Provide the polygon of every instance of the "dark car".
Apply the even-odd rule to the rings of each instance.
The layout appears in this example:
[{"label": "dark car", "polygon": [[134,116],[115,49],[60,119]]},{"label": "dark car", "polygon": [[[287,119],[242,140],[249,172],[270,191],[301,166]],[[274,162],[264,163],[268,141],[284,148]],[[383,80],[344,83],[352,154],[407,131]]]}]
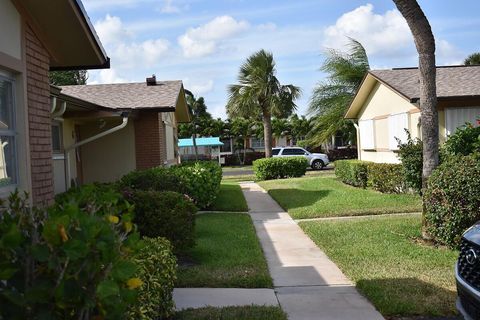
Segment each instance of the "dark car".
[{"label": "dark car", "polygon": [[480,319],[480,224],[476,224],[465,232],[461,239],[460,254],[455,269],[455,273],[458,297],[456,304],[457,308],[466,320],[475,319]]}]

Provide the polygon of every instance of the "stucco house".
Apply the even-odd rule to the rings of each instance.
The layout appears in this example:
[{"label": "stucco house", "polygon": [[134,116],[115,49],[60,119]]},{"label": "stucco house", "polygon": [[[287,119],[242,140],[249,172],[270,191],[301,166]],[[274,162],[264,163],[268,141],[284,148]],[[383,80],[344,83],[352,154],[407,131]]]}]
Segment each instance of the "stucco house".
[{"label": "stucco house", "polygon": [[96,85],[80,85],[57,87],[51,89],[52,99],[55,103],[53,107],[52,138],[55,175],[55,193],[62,192],[72,186],[95,182],[110,182],[118,179],[125,174],[136,169],[144,169],[157,166],[166,166],[178,164],[179,160],[177,132],[177,123],[190,121],[190,114],[186,102],[182,81],[157,81],[154,76],[141,83],[102,84]]},{"label": "stucco house", "polygon": [[29,192],[33,204],[39,205],[51,203],[54,195],[54,183],[53,174],[50,88],[48,74],[49,70],[109,68],[109,60],[79,0],[48,1],[28,0],[0,0],[0,134],[2,177],[0,187],[0,197],[4,198],[16,188]]},{"label": "stucco house", "polygon": [[[401,68],[397,69],[369,71],[365,77],[344,118],[355,120],[357,124],[358,159],[382,163],[398,163],[399,160],[395,152],[398,148],[397,138],[405,142],[406,138],[405,129],[408,129],[413,137],[421,138],[421,125],[419,103],[420,95],[419,74],[417,68]],[[439,137],[441,144],[458,128],[468,122],[477,125],[480,117],[480,66],[447,66],[445,67],[437,67],[437,85],[439,128]]]}]

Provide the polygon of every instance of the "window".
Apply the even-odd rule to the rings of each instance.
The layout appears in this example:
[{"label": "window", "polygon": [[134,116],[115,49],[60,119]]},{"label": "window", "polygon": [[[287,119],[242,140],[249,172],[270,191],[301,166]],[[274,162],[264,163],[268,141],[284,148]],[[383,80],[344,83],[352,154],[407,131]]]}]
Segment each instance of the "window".
[{"label": "window", "polygon": [[224,144],[220,146],[220,152],[232,152],[231,143],[231,138],[224,138],[220,140],[220,141]]},{"label": "window", "polygon": [[373,120],[360,120],[359,123],[361,149],[368,150],[375,149],[375,144],[374,129]]},{"label": "window", "polygon": [[1,76],[0,77],[0,187],[17,183],[17,168],[15,121],[14,108],[15,110],[14,87],[14,83],[11,79]]},{"label": "window", "polygon": [[278,155],[280,150],[281,149],[272,149],[272,155]]},{"label": "window", "polygon": [[54,153],[59,153],[63,152],[62,126],[60,122],[56,122],[52,123],[52,149]]},{"label": "window", "polygon": [[288,148],[283,150],[282,155],[290,155],[294,156],[299,155],[305,155],[305,151],[303,149],[297,148]]},{"label": "window", "polygon": [[251,147],[254,149],[259,149],[264,148],[264,140],[263,138],[259,138],[253,137],[255,138],[251,138]]},{"label": "window", "polygon": [[402,113],[400,114],[390,115],[388,119],[389,135],[389,148],[392,150],[398,150],[398,143],[397,138],[403,143],[407,141],[407,134],[406,129],[408,129],[408,113]]},{"label": "window", "polygon": [[467,122],[475,126],[479,125],[477,121],[480,117],[480,107],[464,107],[462,108],[447,108],[445,113],[446,127],[446,135],[452,135],[456,130],[458,128],[465,125]]}]

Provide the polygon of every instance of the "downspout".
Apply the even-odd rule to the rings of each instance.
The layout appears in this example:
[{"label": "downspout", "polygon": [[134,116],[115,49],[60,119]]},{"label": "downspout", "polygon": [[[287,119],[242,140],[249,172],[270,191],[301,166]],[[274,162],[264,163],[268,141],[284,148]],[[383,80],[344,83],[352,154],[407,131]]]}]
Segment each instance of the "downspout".
[{"label": "downspout", "polygon": [[[63,116],[62,115],[65,113],[66,109],[66,101],[64,101],[63,100],[62,105],[59,111],[54,113],[53,112],[55,109],[55,108],[52,110],[52,115],[50,116],[56,120],[60,120],[56,118]],[[54,98],[55,100],[56,102],[56,98]]]},{"label": "downspout", "polygon": [[70,164],[69,151],[73,150],[86,144],[113,133],[122,129],[126,127],[128,123],[128,112],[126,112],[121,114],[122,119],[122,123],[114,127],[100,133],[78,142],[64,149],[65,161],[66,170],[65,179],[66,188],[68,191],[70,180]]},{"label": "downspout", "polygon": [[352,122],[356,130],[357,146],[357,154],[358,160],[361,160],[361,153],[360,136],[360,132],[358,124],[353,120],[352,121]]}]

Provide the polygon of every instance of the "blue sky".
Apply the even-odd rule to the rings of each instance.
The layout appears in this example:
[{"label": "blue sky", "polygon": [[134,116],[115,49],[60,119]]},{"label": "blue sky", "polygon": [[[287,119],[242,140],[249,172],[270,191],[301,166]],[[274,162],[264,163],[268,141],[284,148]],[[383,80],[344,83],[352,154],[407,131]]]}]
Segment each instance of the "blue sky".
[{"label": "blue sky", "polygon": [[[111,70],[90,71],[89,83],[138,82],[153,74],[160,80],[182,79],[185,86],[199,96],[204,96],[209,111],[216,117],[226,118],[227,85],[235,83],[239,67],[250,54],[260,49],[265,49],[273,52],[277,65],[277,75],[282,83],[300,86],[303,92],[302,98],[298,101],[298,114],[306,114],[311,93],[316,84],[326,76],[319,71],[327,48],[345,50],[347,36],[357,39],[365,46],[373,69],[412,66],[417,66],[417,57],[412,37],[405,22],[394,6],[393,1],[321,0],[272,1],[232,0],[221,1],[179,0],[83,0],[84,5],[111,60]],[[458,64],[469,54],[480,50],[480,2],[476,0],[455,1],[447,0],[424,0],[419,2],[431,22],[437,45],[437,65]]]}]

